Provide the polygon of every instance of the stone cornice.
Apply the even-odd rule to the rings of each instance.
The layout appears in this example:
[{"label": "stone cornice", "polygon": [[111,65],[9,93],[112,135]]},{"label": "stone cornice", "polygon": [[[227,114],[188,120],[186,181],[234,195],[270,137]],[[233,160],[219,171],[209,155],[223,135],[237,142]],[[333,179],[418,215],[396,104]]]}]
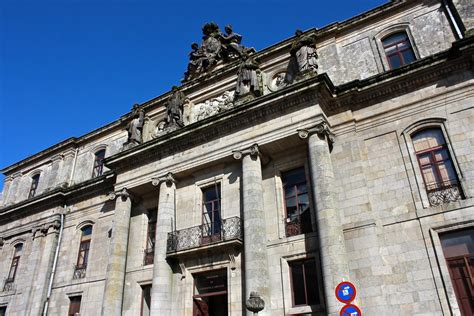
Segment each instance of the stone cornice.
[{"label": "stone cornice", "polygon": [[111,188],[115,181],[115,173],[108,171],[99,177],[91,179],[70,187],[58,187],[52,190],[43,193],[30,199],[25,200],[18,203],[6,206],[0,209],[0,224],[6,220],[11,220],[15,218],[24,216],[24,214],[37,212],[37,211],[64,205],[65,204],[71,204],[76,201],[92,196]]}]

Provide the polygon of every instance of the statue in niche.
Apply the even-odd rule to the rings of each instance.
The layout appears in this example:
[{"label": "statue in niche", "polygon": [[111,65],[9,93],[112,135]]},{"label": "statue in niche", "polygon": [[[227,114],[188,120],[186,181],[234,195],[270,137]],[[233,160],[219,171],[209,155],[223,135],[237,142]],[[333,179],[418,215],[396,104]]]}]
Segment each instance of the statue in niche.
[{"label": "statue in niche", "polygon": [[192,50],[189,56],[189,62],[187,72],[186,70],[184,81],[190,80],[198,77],[204,73],[210,71],[220,62],[228,62],[234,59],[241,57],[242,53],[251,53],[255,51],[253,48],[248,48],[241,45],[242,37],[241,35],[234,32],[231,25],[227,25],[225,28],[225,34],[220,31],[219,27],[216,23],[212,22],[204,25],[202,29],[203,35],[203,39],[200,47],[195,43],[192,44]]},{"label": "statue in niche", "polygon": [[138,145],[143,142],[142,136],[142,132],[144,123],[144,113],[143,109],[140,109],[138,104],[134,104],[132,111],[132,120],[127,124],[126,128],[128,133],[128,137],[127,144],[129,147]]},{"label": "statue in niche", "polygon": [[167,117],[166,121],[167,125],[176,125],[180,127],[184,127],[183,116],[183,108],[186,98],[184,94],[180,90],[177,86],[172,86],[172,93],[168,100],[167,105]]},{"label": "statue in niche", "polygon": [[296,37],[293,42],[290,51],[291,58],[285,82],[286,81],[290,83],[296,79],[303,78],[307,76],[316,74],[317,68],[318,68],[317,61],[318,56],[316,50],[316,38],[315,34],[310,34],[304,35],[301,30],[296,30],[295,35]]},{"label": "statue in niche", "polygon": [[239,67],[237,75],[237,83],[235,93],[236,98],[241,98],[247,96],[256,97],[262,95],[262,90],[260,84],[260,73],[259,64],[253,57],[248,55],[247,53],[242,53],[242,61]]}]

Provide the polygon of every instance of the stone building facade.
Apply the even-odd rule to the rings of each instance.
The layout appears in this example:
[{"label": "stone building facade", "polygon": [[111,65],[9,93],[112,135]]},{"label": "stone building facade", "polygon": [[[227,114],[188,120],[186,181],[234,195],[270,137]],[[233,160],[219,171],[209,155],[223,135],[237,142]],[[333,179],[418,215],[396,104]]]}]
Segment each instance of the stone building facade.
[{"label": "stone building facade", "polygon": [[252,315],[246,308],[260,310],[259,315],[339,315],[342,304],[335,299],[334,290],[339,281],[350,281],[358,288],[355,302],[365,315],[469,315],[473,314],[474,222],[474,147],[473,10],[471,1],[393,1],[345,21],[306,31],[258,52],[241,45],[241,36],[228,27],[225,34],[214,23],[205,24],[203,44],[194,46],[187,73],[180,87],[137,106],[118,120],[80,137],[69,139],[1,170],[6,175],[0,210],[0,315]]}]

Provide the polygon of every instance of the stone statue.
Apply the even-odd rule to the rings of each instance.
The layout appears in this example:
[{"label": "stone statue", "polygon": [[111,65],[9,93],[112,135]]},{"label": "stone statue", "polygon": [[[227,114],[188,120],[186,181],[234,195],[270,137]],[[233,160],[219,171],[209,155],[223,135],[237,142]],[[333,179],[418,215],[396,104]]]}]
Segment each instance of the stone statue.
[{"label": "stone statue", "polygon": [[253,48],[247,48],[241,45],[242,37],[241,35],[234,32],[231,25],[227,25],[225,28],[225,35],[220,31],[219,27],[216,23],[212,22],[204,25],[202,29],[203,35],[201,46],[199,47],[197,43],[192,43],[192,50],[189,56],[189,61],[188,68],[185,74],[184,81],[190,80],[210,71],[220,62],[227,62],[240,57],[244,52],[251,53],[255,51]]},{"label": "stone statue", "polygon": [[317,61],[316,42],[316,38],[315,34],[304,35],[301,30],[296,30],[295,35],[296,37],[293,42],[290,51],[291,58],[289,68],[288,74],[286,80],[288,82],[292,82],[296,78],[304,76],[308,74],[316,74],[317,68],[318,68]]},{"label": "stone statue", "polygon": [[235,92],[236,98],[240,98],[247,95],[251,95],[255,97],[261,95],[260,79],[259,72],[259,65],[254,58],[243,52],[242,61],[239,67],[238,71],[237,84]]},{"label": "stone statue", "polygon": [[234,32],[231,25],[226,25],[225,30],[226,34],[220,34],[220,40],[223,45],[224,49],[224,58],[228,59],[230,58],[241,57],[244,50],[244,47],[240,45],[242,39],[241,35]]},{"label": "stone statue", "polygon": [[143,109],[140,109],[138,104],[135,104],[132,109],[132,120],[128,123],[126,128],[128,133],[128,139],[127,144],[133,146],[138,145],[142,143],[142,133],[144,121],[144,113]]},{"label": "stone statue", "polygon": [[184,127],[183,118],[183,106],[185,102],[186,98],[184,94],[180,90],[177,86],[172,86],[172,93],[168,100],[167,105],[167,119],[166,121],[168,125],[176,125],[180,127]]},{"label": "stone statue", "polygon": [[316,42],[316,38],[314,34],[304,35],[300,29],[295,32],[296,37],[295,41],[294,41],[290,51],[290,54],[295,57],[298,65],[298,70],[301,72],[308,70],[316,71],[318,67],[317,62]]}]

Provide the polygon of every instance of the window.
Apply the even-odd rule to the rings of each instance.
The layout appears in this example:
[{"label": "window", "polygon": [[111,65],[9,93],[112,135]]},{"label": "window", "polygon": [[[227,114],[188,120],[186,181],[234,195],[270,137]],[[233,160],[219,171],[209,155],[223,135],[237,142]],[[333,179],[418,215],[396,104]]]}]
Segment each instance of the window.
[{"label": "window", "polygon": [[382,43],[385,54],[390,67],[390,69],[395,69],[410,63],[416,59],[413,49],[408,36],[406,32],[397,32],[386,37],[382,39]]},{"label": "window", "polygon": [[71,297],[70,298],[70,303],[69,307],[68,316],[72,316],[79,315],[80,313],[81,301],[82,297],[80,296],[73,296]]},{"label": "window", "polygon": [[103,150],[100,150],[95,153],[95,157],[93,171],[92,177],[94,178],[99,176],[102,175],[103,171],[104,162],[105,154],[105,149],[101,149]]},{"label": "window", "polygon": [[220,198],[221,196],[221,192],[220,183],[216,183],[215,185],[202,189],[203,199],[202,226],[202,241],[203,243],[221,240],[221,202]]},{"label": "window", "polygon": [[286,213],[286,235],[287,237],[310,232],[312,231],[309,199],[308,190],[304,168],[303,167],[283,173],[282,178],[284,193]]},{"label": "window", "polygon": [[316,263],[314,259],[290,262],[289,262],[291,282],[293,302],[293,306],[308,305],[320,305],[320,297],[318,284]]},{"label": "window", "polygon": [[82,228],[81,238],[77,262],[74,273],[74,279],[83,278],[85,277],[89,256],[90,245],[92,232],[92,227],[93,226],[89,225]]},{"label": "window", "polygon": [[7,306],[0,306],[0,316],[6,316],[6,314]]},{"label": "window", "polygon": [[228,297],[227,274],[227,270],[223,269],[206,272],[193,274],[194,280],[193,311],[193,315],[197,315],[201,316],[208,315],[228,315]]},{"label": "window", "polygon": [[423,130],[412,135],[412,139],[415,152],[422,175],[429,201],[431,205],[439,205],[448,202],[456,201],[462,197],[462,193],[456,173],[441,129],[437,128],[432,128]]},{"label": "window", "polygon": [[31,198],[35,196],[38,187],[40,176],[40,174],[37,174],[32,177],[32,181],[28,198]]},{"label": "window", "polygon": [[21,256],[22,256],[23,250],[23,245],[24,244],[20,243],[14,246],[14,253],[8,275],[4,285],[4,291],[10,291],[12,288],[14,283],[18,268]]},{"label": "window", "polygon": [[152,285],[150,284],[146,285],[143,285],[142,288],[142,295],[141,308],[141,312],[140,316],[149,316],[151,315],[150,311],[151,305],[151,291]]},{"label": "window", "polygon": [[148,214],[147,237],[146,246],[144,257],[144,265],[154,264],[153,263],[154,258],[155,238],[156,232],[157,214],[157,210],[149,210]]},{"label": "window", "polygon": [[474,266],[474,228],[464,230],[451,232],[440,235],[440,238],[444,254],[448,267],[451,279],[459,306],[461,310],[462,315],[474,315],[474,288],[473,284]]}]

